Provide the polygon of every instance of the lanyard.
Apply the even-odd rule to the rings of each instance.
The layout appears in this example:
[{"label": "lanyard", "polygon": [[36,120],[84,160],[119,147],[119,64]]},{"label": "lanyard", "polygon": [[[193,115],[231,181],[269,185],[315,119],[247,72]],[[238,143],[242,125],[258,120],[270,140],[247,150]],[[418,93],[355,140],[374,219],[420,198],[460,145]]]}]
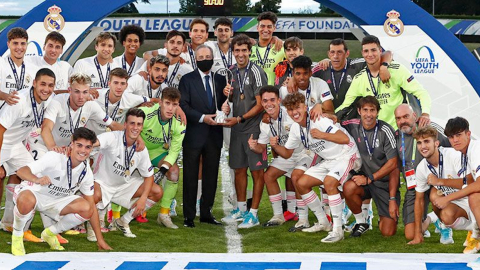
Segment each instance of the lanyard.
[{"label": "lanyard", "polygon": [[75,126],[73,126],[73,122],[70,111],[70,100],[68,100],[67,103],[67,109],[69,116],[70,130],[72,134],[74,133],[75,129],[77,129],[79,126],[79,124],[81,116],[83,109],[83,105],[80,109],[79,116],[78,114],[77,120]]},{"label": "lanyard", "polygon": [[8,60],[14,76],[16,83],[16,88],[17,90],[21,90],[23,87],[25,72],[25,64],[23,61],[22,63],[20,77],[20,79],[19,79],[15,65],[12,60],[11,57],[8,57]]},{"label": "lanyard", "polygon": [[[149,77],[148,82],[148,84],[147,89],[149,98],[152,98],[153,96],[152,92],[153,92],[151,84],[151,81]],[[162,91],[161,86],[162,85],[160,85],[158,90],[155,96],[155,98],[159,98],[160,95]]]},{"label": "lanyard", "polygon": [[223,52],[219,47],[218,43],[216,43],[216,45],[218,49],[222,59],[223,63],[225,67],[225,68],[229,68],[232,64],[232,51],[229,47],[227,54],[228,54],[228,62],[227,60],[224,53]]},{"label": "lanyard", "polygon": [[373,82],[372,76],[369,69],[367,68],[366,67],[367,75],[373,93],[375,97],[378,95],[378,92],[380,81],[379,75],[377,78],[377,86],[376,88]]},{"label": "lanyard", "polygon": [[377,119],[374,132],[372,144],[370,145],[364,129],[362,125],[362,132],[364,139],[365,144],[371,161],[372,159],[373,153],[375,148],[375,144],[377,137],[379,124]]},{"label": "lanyard", "polygon": [[[130,77],[134,69],[136,63],[136,59],[135,58],[132,64],[129,68],[127,72]],[[122,66],[124,70],[127,70],[127,66],[126,57],[124,53],[122,60]],[[108,79],[108,76],[107,77]]]},{"label": "lanyard", "polygon": [[260,57],[260,53],[258,49],[258,44],[256,47],[256,55],[261,67],[264,68],[265,64],[266,64],[269,53],[271,48],[271,44],[268,44],[264,54],[264,57],[262,58]]},{"label": "lanyard", "polygon": [[[105,98],[105,111],[108,116],[108,113],[109,93],[110,90],[109,89],[106,93]],[[119,108],[120,102],[120,100],[119,100],[116,105],[113,111],[111,116],[109,117],[112,118],[114,121],[115,119],[115,117]]]},{"label": "lanyard", "polygon": [[174,69],[173,70],[169,78],[168,79],[167,83],[169,87],[174,87],[174,85],[172,85],[173,81],[174,80],[180,66],[180,62],[177,62]]},{"label": "lanyard", "polygon": [[302,142],[302,143],[307,150],[309,150],[309,141],[308,137],[310,129],[310,117],[308,111],[307,112],[306,118],[307,116],[306,125],[306,135],[303,131],[303,129],[299,124],[300,130],[300,134]]},{"label": "lanyard", "polygon": [[[123,141],[125,149],[125,171],[129,171],[130,162],[133,157],[134,154],[136,149],[136,145],[135,143],[133,144],[131,149],[129,153],[126,139],[126,134],[124,131]],[[129,176],[128,174],[127,176]]]},{"label": "lanyard", "polygon": [[460,175],[460,174],[464,173],[463,181],[464,183],[462,184],[466,185],[467,184],[466,181],[467,170],[468,162],[468,155],[467,157],[468,148],[467,151],[464,155],[463,152],[461,158],[462,164],[462,168],[459,172],[459,177]]},{"label": "lanyard", "polygon": [[34,97],[33,88],[32,88],[30,92],[30,96],[32,107],[32,109],[36,126],[38,128],[40,128],[42,124],[44,116],[44,112],[45,112],[43,102],[41,110],[41,114],[39,114],[37,108],[37,104]]},{"label": "lanyard", "polygon": [[439,153],[439,167],[438,171],[440,171],[437,173],[434,167],[427,161],[427,166],[432,173],[436,176],[441,179],[443,178],[443,155],[438,149]]},{"label": "lanyard", "polygon": [[[308,105],[310,101],[311,89],[311,82],[309,82],[309,85],[306,91],[306,95],[305,93],[306,99],[306,104]],[[311,106],[313,106],[316,104],[311,104]]]},{"label": "lanyard", "polygon": [[[405,150],[405,141],[404,134],[405,133],[401,132],[401,140],[402,158],[402,165],[404,169],[406,165]],[[415,162],[416,154],[416,140],[415,138],[413,142],[412,153],[412,164],[416,163]]]},{"label": "lanyard", "polygon": [[110,65],[111,64],[107,63],[107,69],[106,76],[104,77],[99,63],[97,57],[95,57],[94,60],[95,66],[96,66],[100,81],[101,87],[103,88],[107,88],[108,86],[108,82],[110,71]]},{"label": "lanyard", "polygon": [[337,98],[338,98],[338,92],[340,88],[344,78],[345,73],[346,74],[348,62],[345,65],[344,70],[343,68],[342,74],[340,78],[338,87],[337,89],[336,83],[333,66],[330,63],[330,66],[332,82],[333,89]]},{"label": "lanyard", "polygon": [[269,124],[271,132],[273,136],[273,137],[280,136],[281,134],[282,114],[282,110],[280,107],[279,114],[278,118],[277,123],[278,121],[277,126],[278,133],[276,132],[272,122],[272,119],[270,119],[270,123]]},{"label": "lanyard", "polygon": [[[71,187],[72,181],[72,162],[70,157],[69,156],[67,163],[67,177],[68,181],[69,189],[72,189],[72,185]],[[84,164],[84,168],[81,173],[79,177],[77,182],[77,186],[79,186],[86,174],[87,170],[87,165],[85,160],[83,163]]]},{"label": "lanyard", "polygon": [[239,84],[240,92],[240,94],[243,94],[244,92],[244,88],[250,67],[251,67],[251,62],[249,62],[246,67],[244,75],[243,82],[241,79],[240,72],[238,66],[236,71]]},{"label": "lanyard", "polygon": [[162,128],[162,131],[164,143],[169,144],[169,142],[171,138],[171,132],[172,118],[170,118],[168,123],[169,127],[168,126],[168,131],[169,132],[165,133],[164,125],[162,125],[161,120],[161,114],[160,107],[157,112],[158,116],[158,120]]},{"label": "lanyard", "polygon": [[193,69],[196,69],[197,68],[196,61],[195,57],[194,52],[191,47],[192,46],[187,46],[188,51],[190,56],[191,62],[191,66],[192,64]]}]

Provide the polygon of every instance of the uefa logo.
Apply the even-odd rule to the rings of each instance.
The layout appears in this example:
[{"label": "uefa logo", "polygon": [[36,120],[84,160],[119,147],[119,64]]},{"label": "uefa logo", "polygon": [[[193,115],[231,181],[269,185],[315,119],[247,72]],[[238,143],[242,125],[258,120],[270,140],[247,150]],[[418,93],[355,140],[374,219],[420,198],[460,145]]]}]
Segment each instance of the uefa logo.
[{"label": "uefa logo", "polygon": [[435,58],[435,56],[431,48],[427,46],[421,46],[417,51],[414,61],[410,63],[413,73],[418,74],[431,74],[435,73],[435,71],[439,69],[439,63]]},{"label": "uefa logo", "polygon": [[60,13],[62,10],[61,8],[55,5],[51,6],[53,7],[48,8],[48,10],[49,14],[45,17],[44,22],[44,27],[47,31],[51,32],[56,31],[60,32],[64,27],[65,25],[65,21],[63,17]]},{"label": "uefa logo", "polygon": [[395,37],[399,36],[403,33],[404,29],[404,25],[402,21],[399,19],[400,15],[400,13],[394,10],[392,10],[385,15],[389,18],[385,21],[384,26],[384,31],[390,36]]}]

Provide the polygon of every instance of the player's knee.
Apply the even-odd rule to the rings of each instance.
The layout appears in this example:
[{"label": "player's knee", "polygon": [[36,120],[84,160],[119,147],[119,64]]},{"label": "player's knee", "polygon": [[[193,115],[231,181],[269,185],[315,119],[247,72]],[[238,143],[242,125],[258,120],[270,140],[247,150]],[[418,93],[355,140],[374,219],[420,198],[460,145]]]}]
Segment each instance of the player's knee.
[{"label": "player's knee", "polygon": [[474,208],[480,207],[480,193],[473,193],[469,195],[468,198],[469,205],[471,209],[476,209]]},{"label": "player's knee", "polygon": [[78,204],[77,209],[77,213],[82,217],[86,219],[90,219],[92,216],[94,212],[94,210],[89,203],[85,200],[82,201],[82,202]]},{"label": "player's knee", "polygon": [[[405,225],[405,230],[404,232],[406,240],[410,241],[411,239],[412,241],[415,235],[414,231],[414,227],[412,223]],[[412,224],[412,226],[408,226],[411,224]]]},{"label": "player's knee", "polygon": [[324,179],[324,187],[327,194],[334,194],[338,193],[338,189],[339,183],[336,179],[328,177]]},{"label": "player's knee", "polygon": [[343,193],[346,199],[354,195],[355,192],[354,192],[357,186],[356,185],[354,182],[349,180],[350,181],[345,182],[343,186]]},{"label": "player's knee", "polygon": [[161,187],[158,185],[154,184],[150,192],[150,199],[156,202],[160,201],[163,195],[163,191]]},{"label": "player's knee", "polygon": [[16,204],[17,208],[20,213],[20,214],[24,215],[30,212],[35,208],[36,200],[35,196],[29,191],[24,191],[19,194],[16,200]]},{"label": "player's knee", "polygon": [[383,224],[382,225],[384,226],[380,226],[380,229],[382,236],[388,237],[392,236],[396,234],[397,227],[393,220],[390,222],[386,222]]},{"label": "player's knee", "polygon": [[451,225],[455,222],[455,215],[454,211],[453,211],[449,209],[445,209],[441,211],[440,216],[441,221],[446,225],[446,226]]},{"label": "player's knee", "polygon": [[7,184],[19,184],[21,183],[21,179],[15,174],[14,175],[10,175],[8,179]]}]

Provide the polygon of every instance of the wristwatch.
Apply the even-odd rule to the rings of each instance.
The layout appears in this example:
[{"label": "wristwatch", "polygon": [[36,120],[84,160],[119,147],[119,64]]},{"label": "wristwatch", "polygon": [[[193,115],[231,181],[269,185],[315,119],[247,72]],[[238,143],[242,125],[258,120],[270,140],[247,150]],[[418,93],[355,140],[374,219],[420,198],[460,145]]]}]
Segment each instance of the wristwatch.
[{"label": "wristwatch", "polygon": [[240,123],[244,123],[245,121],[245,117],[244,119],[243,114],[240,118]]},{"label": "wristwatch", "polygon": [[391,197],[390,196],[389,201],[396,201],[396,197]]},{"label": "wristwatch", "polygon": [[384,66],[389,67],[389,64],[386,62],[382,62],[381,65]]}]

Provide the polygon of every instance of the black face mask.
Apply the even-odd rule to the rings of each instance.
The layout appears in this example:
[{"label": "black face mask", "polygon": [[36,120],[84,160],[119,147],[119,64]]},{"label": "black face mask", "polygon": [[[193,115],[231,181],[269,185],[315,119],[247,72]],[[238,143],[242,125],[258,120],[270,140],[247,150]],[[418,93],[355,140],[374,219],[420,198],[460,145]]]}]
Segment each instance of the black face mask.
[{"label": "black face mask", "polygon": [[211,69],[213,65],[213,59],[209,59],[211,60],[207,60],[197,61],[197,65],[199,69],[203,72],[207,72],[207,71],[211,70]]}]

